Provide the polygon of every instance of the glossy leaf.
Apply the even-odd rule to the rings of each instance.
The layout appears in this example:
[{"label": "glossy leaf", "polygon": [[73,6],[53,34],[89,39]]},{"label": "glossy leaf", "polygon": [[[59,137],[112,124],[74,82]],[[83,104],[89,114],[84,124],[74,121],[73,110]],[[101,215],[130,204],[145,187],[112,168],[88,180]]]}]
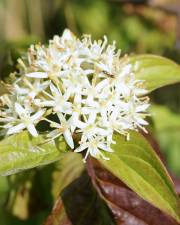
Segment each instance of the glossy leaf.
[{"label": "glossy leaf", "polygon": [[150,92],[156,89],[161,87],[179,82],[180,82],[180,66],[174,62],[166,58],[159,56],[144,54],[146,55],[139,55],[131,56],[129,61],[135,65],[137,62],[138,68],[135,73],[136,78],[139,79],[144,80],[148,91]]},{"label": "glossy leaf", "polygon": [[[69,184],[61,193],[54,206],[52,212],[49,216],[47,220],[44,224],[47,225],[71,225],[69,224],[78,225],[115,225],[111,213],[103,200],[99,196],[93,187],[89,176],[85,171],[82,175]],[[72,165],[68,165],[69,169]]]},{"label": "glossy leaf", "polygon": [[88,172],[96,189],[100,195],[105,201],[112,212],[117,225],[123,225],[121,224],[127,225],[132,224],[145,225],[177,225],[177,222],[149,203],[145,201],[134,192],[127,187],[122,181],[118,179],[114,176],[108,171],[104,168],[95,160],[89,158],[87,164]]},{"label": "glossy leaf", "polygon": [[126,141],[125,138],[117,134],[114,137],[116,143],[111,147],[114,149],[114,153],[105,153],[106,157],[110,157],[110,160],[104,160],[100,159],[100,162],[110,171],[116,176],[120,179],[129,187],[143,198],[155,206],[173,217],[178,221],[180,221],[179,212],[179,204],[177,194],[175,193],[173,185],[171,179],[163,165],[155,153],[152,148],[146,140],[142,135],[136,132],[131,132],[131,137],[130,141]]},{"label": "glossy leaf", "polygon": [[28,134],[27,132],[23,132],[15,135],[13,135],[4,139],[0,142],[0,175],[9,175],[17,172],[21,170],[32,168],[50,163],[59,160],[62,156],[63,158],[64,154],[68,148],[64,140],[60,138],[57,143],[51,142],[45,142],[45,139],[40,135],[36,138],[31,138]]},{"label": "glossy leaf", "polygon": [[52,191],[55,201],[53,208],[51,213],[44,224],[47,225],[71,225],[69,224],[77,225],[107,225],[111,224],[114,225],[113,219],[109,210],[105,204],[95,191],[92,185],[89,177],[85,171],[84,172],[86,164],[83,163],[81,154],[69,153],[59,162],[55,163],[55,170],[52,175],[53,179],[52,186]]}]

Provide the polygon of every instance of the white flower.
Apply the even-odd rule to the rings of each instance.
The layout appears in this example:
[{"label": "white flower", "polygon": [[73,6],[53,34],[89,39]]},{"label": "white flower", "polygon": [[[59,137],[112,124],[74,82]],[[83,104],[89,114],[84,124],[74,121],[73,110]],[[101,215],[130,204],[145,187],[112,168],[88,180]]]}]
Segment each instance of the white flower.
[{"label": "white flower", "polygon": [[13,126],[13,125],[8,129],[7,134],[8,135],[20,132],[21,131],[26,128],[34,137],[38,136],[37,130],[36,129],[34,123],[37,123],[44,113],[44,110],[41,110],[37,112],[31,116],[27,110],[22,107],[19,103],[15,103],[15,110],[17,114],[19,117],[19,119],[16,119],[18,123],[17,125]]},{"label": "white flower", "polygon": [[63,134],[64,137],[67,143],[71,148],[72,149],[74,148],[74,144],[70,128],[71,126],[70,122],[68,121],[66,121],[65,117],[60,113],[57,114],[60,121],[60,123],[59,123],[45,119],[49,122],[50,122],[51,127],[55,128],[55,130],[51,131],[47,136],[48,138],[53,139],[57,138],[58,137]]},{"label": "white flower", "polygon": [[[143,81],[136,79],[134,72],[138,67],[138,63],[134,66],[129,63],[127,56],[120,61],[120,49],[117,52],[115,42],[109,46],[106,35],[103,40],[92,41],[91,35],[84,35],[80,40],[70,31],[66,29],[60,38],[57,34],[49,43],[47,47],[43,45],[32,45],[27,53],[27,61],[19,60],[20,71],[12,85],[13,91],[9,94],[0,97],[2,107],[0,113],[0,127],[5,129],[7,136],[21,131],[25,129],[29,131],[33,136],[37,136],[38,132],[35,126],[40,120],[45,120],[50,124],[51,130],[46,129],[47,140],[53,140],[63,135],[68,146],[76,152],[86,151],[85,160],[89,154],[94,157],[102,157],[108,159],[102,151],[112,152],[111,145],[115,143],[113,139],[113,133],[117,132],[129,138],[129,130],[138,130],[139,128],[145,130],[144,126],[148,124],[145,119],[148,113],[146,112],[149,106],[149,99],[143,95],[147,92]],[[73,137],[79,137],[78,141],[73,140]]]},{"label": "white flower", "polygon": [[50,88],[51,94],[49,94],[46,92],[45,92],[50,99],[51,100],[48,100],[40,102],[40,103],[44,108],[44,106],[48,107],[52,107],[54,112],[60,112],[68,114],[71,114],[72,112],[72,103],[70,102],[68,102],[69,96],[70,98],[70,93],[66,92],[63,96],[62,92],[51,83],[50,86]]},{"label": "white flower", "polygon": [[106,160],[110,159],[109,158],[104,156],[104,154],[100,151],[103,150],[109,152],[113,152],[113,150],[105,144],[105,142],[102,138],[98,137],[92,137],[90,140],[86,138],[82,139],[84,140],[80,142],[80,146],[74,151],[77,152],[81,152],[85,150],[87,150],[86,153],[84,160],[85,163],[89,154],[94,157],[97,158],[101,157]]}]

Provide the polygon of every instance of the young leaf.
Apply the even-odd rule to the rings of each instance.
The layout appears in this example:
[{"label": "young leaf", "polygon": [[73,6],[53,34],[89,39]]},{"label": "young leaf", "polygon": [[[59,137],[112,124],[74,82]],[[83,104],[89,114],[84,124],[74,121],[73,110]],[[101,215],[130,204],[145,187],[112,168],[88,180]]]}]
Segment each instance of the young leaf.
[{"label": "young leaf", "polygon": [[137,63],[138,67],[137,71],[135,73],[136,78],[139,79],[144,80],[147,90],[150,92],[158,88],[175,83],[180,82],[180,66],[174,62],[166,58],[159,56],[144,54],[146,55],[139,55],[131,56],[130,58],[130,62],[135,65]]},{"label": "young leaf", "polygon": [[17,172],[21,170],[32,168],[42,165],[48,164],[55,161],[59,160],[60,158],[64,156],[64,154],[68,148],[65,141],[64,140],[60,138],[57,143],[51,142],[46,142],[44,138],[40,135],[36,138],[31,138],[28,134],[27,132],[23,132],[15,135],[13,135],[4,139],[0,142],[0,175],[9,175]]},{"label": "young leaf", "polygon": [[109,157],[110,160],[105,160],[99,159],[102,164],[117,177],[123,181],[129,187],[143,198],[158,208],[170,215],[178,221],[180,221],[179,210],[179,204],[177,194],[175,193],[173,185],[171,179],[163,165],[149,144],[142,135],[136,132],[131,132],[131,137],[130,141],[126,141],[123,137],[117,134],[113,136],[116,142],[112,147],[115,153],[105,153],[105,157]]}]

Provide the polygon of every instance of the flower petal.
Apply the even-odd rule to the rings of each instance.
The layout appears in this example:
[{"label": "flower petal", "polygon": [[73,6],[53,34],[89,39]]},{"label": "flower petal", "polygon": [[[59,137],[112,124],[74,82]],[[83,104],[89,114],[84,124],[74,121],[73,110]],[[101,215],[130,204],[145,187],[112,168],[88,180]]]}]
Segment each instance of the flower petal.
[{"label": "flower petal", "polygon": [[68,128],[63,134],[65,139],[67,143],[71,148],[72,150],[74,148],[74,144],[71,132],[70,132]]},{"label": "flower petal", "polygon": [[45,110],[41,110],[39,111],[32,116],[31,117],[32,121],[35,121],[40,119],[45,112]]},{"label": "flower petal", "polygon": [[15,106],[15,110],[18,114],[19,116],[24,115],[28,114],[27,113],[25,109],[18,103],[16,101]]},{"label": "flower petal", "polygon": [[7,135],[18,133],[24,129],[25,127],[26,126],[22,123],[19,124],[8,129],[10,130],[7,131]]},{"label": "flower petal", "polygon": [[29,132],[30,132],[32,136],[37,137],[38,135],[37,131],[34,125],[33,124],[29,124],[28,126],[27,124],[27,128]]},{"label": "flower petal", "polygon": [[74,150],[74,152],[81,152],[85,150],[88,146],[85,144],[80,145],[79,147]]},{"label": "flower petal", "polygon": [[44,72],[34,72],[26,74],[27,77],[36,78],[48,78],[48,73]]}]

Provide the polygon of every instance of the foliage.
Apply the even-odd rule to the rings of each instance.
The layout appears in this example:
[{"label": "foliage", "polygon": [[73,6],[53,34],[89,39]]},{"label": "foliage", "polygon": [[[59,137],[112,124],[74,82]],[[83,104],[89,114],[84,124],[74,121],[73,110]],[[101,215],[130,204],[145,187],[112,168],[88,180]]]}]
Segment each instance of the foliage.
[{"label": "foliage", "polygon": [[[44,225],[87,225],[132,224],[177,225],[179,218],[179,207],[178,198],[175,190],[180,188],[173,185],[171,179],[166,170],[146,138],[133,131],[129,142],[115,133],[116,143],[113,147],[115,152],[107,154],[110,159],[109,161],[89,159],[85,166],[80,155],[70,152],[63,139],[59,139],[56,145],[45,141],[43,136],[31,139],[26,132],[0,140],[0,175],[7,175],[21,171],[21,173],[0,177],[0,213],[1,223],[5,225],[15,225],[28,224],[39,225],[46,221]],[[60,33],[67,26],[77,34],[84,33],[91,33],[94,38],[101,37],[105,32],[111,41],[115,39],[118,46],[125,52],[163,54],[178,61],[180,60],[179,54],[173,47],[175,40],[175,31],[169,28],[174,27],[174,19],[161,12],[157,12],[145,7],[123,6],[104,0],[82,1],[78,0],[30,1],[17,0],[13,1],[3,0],[0,4],[0,43],[0,68],[1,78],[8,79],[7,75],[16,68],[15,63],[17,59],[31,43],[44,42],[56,33]],[[152,117],[152,130],[167,158],[168,164],[175,173],[180,175],[179,158],[179,139],[180,121],[179,116],[175,113],[179,111],[179,86],[172,86],[169,96],[164,89],[156,90],[152,95],[154,102],[163,103],[167,105],[175,104],[174,113],[165,106],[153,105],[150,110]],[[176,83],[180,81],[180,70],[179,65],[168,59],[159,56],[149,55],[135,55],[130,57],[131,63],[138,61],[140,68],[136,73],[137,78],[144,80],[150,92],[165,85]],[[169,25],[163,26],[167,20]],[[155,18],[161,18],[160,22]],[[166,100],[162,101],[162,95]],[[9,15],[14,15],[12,19]],[[177,94],[172,95],[173,91]]]},{"label": "foliage", "polygon": [[26,131],[9,137],[0,142],[0,162],[1,160],[0,173],[2,175],[8,175],[19,172],[19,170],[27,169],[36,167],[37,166],[48,164],[58,160],[62,157],[63,157],[68,148],[65,142],[60,137],[56,143],[49,141],[48,143],[42,136],[38,136],[38,138],[31,138]]},{"label": "foliage", "polygon": [[[143,198],[170,215],[178,221],[179,221],[179,205],[178,198],[174,190],[173,184],[161,162],[148,143],[143,136],[139,135],[136,131],[130,134],[130,141],[124,140],[118,133],[114,136],[116,143],[112,147],[115,153],[104,153],[111,160],[105,160],[101,159],[100,162],[117,177],[121,179],[124,183],[137,193]],[[56,161],[66,153],[67,146],[61,137],[56,144],[44,141],[43,137],[35,138],[30,138],[26,132],[22,132],[22,133],[8,137],[0,142],[1,150],[1,162],[0,170],[2,175],[8,175],[23,169],[27,169]],[[154,67],[156,70],[152,71],[158,75],[154,76],[150,73],[145,76],[144,77],[151,90],[160,87],[153,79],[156,79],[164,85],[164,80],[157,77],[161,75],[161,71],[163,67],[155,66],[154,56],[146,56],[137,58],[141,66],[146,68],[143,63],[147,58],[152,63],[148,63],[148,68]],[[178,71],[178,66],[170,61],[166,61],[165,66],[169,66],[172,72],[168,73],[165,84],[171,83],[171,81],[174,76],[173,70]],[[157,57],[156,59],[157,66],[159,64]],[[150,76],[152,80],[148,80]],[[164,60],[161,57],[160,60]]]},{"label": "foliage", "polygon": [[136,75],[137,79],[144,80],[146,84],[146,86],[149,92],[153,91],[154,90],[163,86],[172,84],[177,83],[180,81],[179,70],[180,70],[180,66],[172,61],[168,59],[159,56],[151,55],[138,55],[136,56],[132,56],[130,60],[130,62],[139,64],[138,65],[138,70],[136,71]]}]

